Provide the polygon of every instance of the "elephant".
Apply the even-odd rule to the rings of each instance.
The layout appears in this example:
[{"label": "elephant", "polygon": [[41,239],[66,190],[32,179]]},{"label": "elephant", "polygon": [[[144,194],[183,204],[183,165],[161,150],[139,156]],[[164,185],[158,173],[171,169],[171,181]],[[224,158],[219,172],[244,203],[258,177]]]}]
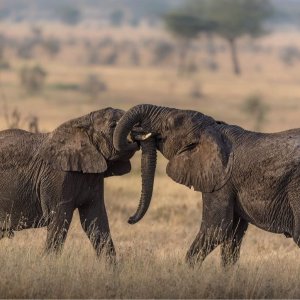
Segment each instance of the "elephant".
[{"label": "elephant", "polygon": [[140,104],[127,111],[120,120],[115,130],[113,140],[115,148],[119,151],[132,150],[135,144],[129,144],[126,139],[127,134],[136,123],[144,129],[142,133],[132,131],[137,145],[141,140],[149,142],[143,154],[142,169],[143,183],[139,206],[135,214],[128,220],[132,225],[142,219],[150,204],[151,200],[156,159],[155,153],[158,149],[168,161],[166,172],[174,181],[202,193],[203,207],[200,229],[186,255],[186,261],[193,266],[200,266],[204,260],[217,246],[221,245],[221,261],[224,266],[230,266],[237,262],[239,258],[241,243],[250,223],[263,230],[284,235],[292,238],[296,244],[300,247],[300,129],[293,129],[276,133],[264,133],[249,131],[238,126],[228,124],[193,110],[183,110],[146,104]]},{"label": "elephant", "polygon": [[15,231],[31,228],[47,227],[47,233],[45,253],[57,253],[61,252],[72,218],[74,210],[78,208],[81,224],[92,244],[98,256],[103,253],[111,260],[115,260],[115,250],[110,231],[104,200],[104,178],[129,173],[131,169],[130,159],[136,150],[118,152],[113,146],[113,133],[118,121],[124,113],[121,109],[105,108],[75,119],[65,122],[50,133],[33,133],[18,129],[9,129],[0,132],[0,238],[5,236],[12,237]]}]

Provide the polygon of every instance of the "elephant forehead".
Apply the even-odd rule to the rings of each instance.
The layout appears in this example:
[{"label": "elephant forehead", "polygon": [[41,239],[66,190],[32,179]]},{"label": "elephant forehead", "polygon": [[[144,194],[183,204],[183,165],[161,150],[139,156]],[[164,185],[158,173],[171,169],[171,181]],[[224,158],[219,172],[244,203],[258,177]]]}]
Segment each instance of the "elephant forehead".
[{"label": "elephant forehead", "polygon": [[98,111],[93,112],[93,119],[96,124],[98,124],[102,123],[106,121],[118,120],[123,116],[125,112],[121,110],[117,109],[110,108],[106,108]]},{"label": "elephant forehead", "polygon": [[193,115],[191,112],[192,111],[185,111],[175,110],[170,113],[166,120],[170,127],[178,128],[179,127],[183,127],[187,128],[192,126],[196,124],[198,121]]}]

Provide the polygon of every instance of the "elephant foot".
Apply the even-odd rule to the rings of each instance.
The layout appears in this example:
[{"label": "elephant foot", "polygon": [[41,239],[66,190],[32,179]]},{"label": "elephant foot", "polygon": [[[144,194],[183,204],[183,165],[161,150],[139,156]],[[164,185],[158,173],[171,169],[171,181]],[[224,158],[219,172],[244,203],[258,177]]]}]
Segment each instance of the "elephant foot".
[{"label": "elephant foot", "polygon": [[197,267],[201,267],[203,260],[204,260],[201,254],[198,252],[194,253],[196,252],[189,250],[186,255],[185,260],[189,267],[193,268]]},{"label": "elephant foot", "polygon": [[110,264],[108,265],[113,265],[113,266],[117,264],[116,257],[116,252],[114,248],[111,248],[110,250],[109,248],[106,254],[106,261]]},{"label": "elephant foot", "polygon": [[110,265],[116,265],[116,252],[112,241],[110,240],[103,245],[103,244],[99,246],[96,250],[97,255],[99,259],[103,259]]}]

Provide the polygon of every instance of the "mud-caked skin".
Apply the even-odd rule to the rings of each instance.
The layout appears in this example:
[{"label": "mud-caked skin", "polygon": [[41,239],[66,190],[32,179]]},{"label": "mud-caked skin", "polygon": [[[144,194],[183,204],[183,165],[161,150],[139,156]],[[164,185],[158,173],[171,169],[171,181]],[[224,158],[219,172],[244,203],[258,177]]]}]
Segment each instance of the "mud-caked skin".
[{"label": "mud-caked skin", "polygon": [[18,129],[5,130],[0,132],[0,238],[6,236],[11,237],[14,231],[29,228],[47,226],[46,252],[58,252],[64,243],[74,210],[78,208],[82,226],[92,243],[98,255],[106,248],[106,254],[113,258],[115,254],[114,246],[111,238],[104,200],[104,177],[127,174],[131,168],[129,160],[135,152],[134,150],[118,152],[113,146],[112,139],[114,130],[118,121],[125,112],[111,108],[107,108],[76,119],[66,122],[50,133],[42,134],[36,134]]},{"label": "mud-caked skin", "polygon": [[[119,150],[130,149],[134,145],[127,145],[126,135],[136,123],[144,129],[144,135],[136,135],[137,140],[153,139],[144,151],[144,155],[148,155],[157,149],[169,160],[167,167],[167,174],[175,181],[201,192],[203,200],[203,212],[200,229],[187,254],[187,259],[189,263],[202,262],[213,249],[220,245],[223,265],[234,263],[238,260],[242,240],[249,223],[269,232],[280,233],[292,238],[300,247],[300,129],[296,129],[270,134],[247,131],[240,127],[217,121],[199,112],[188,110],[181,110],[151,105],[139,105],[129,110],[120,120],[114,134],[114,145]],[[130,219],[131,223],[136,223],[144,216],[150,204],[153,184],[153,164],[155,164],[155,156],[151,159],[144,159],[142,164],[143,186],[139,207],[135,215]]]}]

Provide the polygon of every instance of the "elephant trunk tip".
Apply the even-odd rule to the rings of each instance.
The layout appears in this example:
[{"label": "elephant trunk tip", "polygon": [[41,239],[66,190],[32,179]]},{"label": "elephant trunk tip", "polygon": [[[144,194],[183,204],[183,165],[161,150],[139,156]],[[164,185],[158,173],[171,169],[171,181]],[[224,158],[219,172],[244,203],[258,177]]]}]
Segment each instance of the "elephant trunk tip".
[{"label": "elephant trunk tip", "polygon": [[128,219],[128,223],[132,225],[136,224],[138,222],[142,219],[142,217],[138,217],[132,216]]}]

